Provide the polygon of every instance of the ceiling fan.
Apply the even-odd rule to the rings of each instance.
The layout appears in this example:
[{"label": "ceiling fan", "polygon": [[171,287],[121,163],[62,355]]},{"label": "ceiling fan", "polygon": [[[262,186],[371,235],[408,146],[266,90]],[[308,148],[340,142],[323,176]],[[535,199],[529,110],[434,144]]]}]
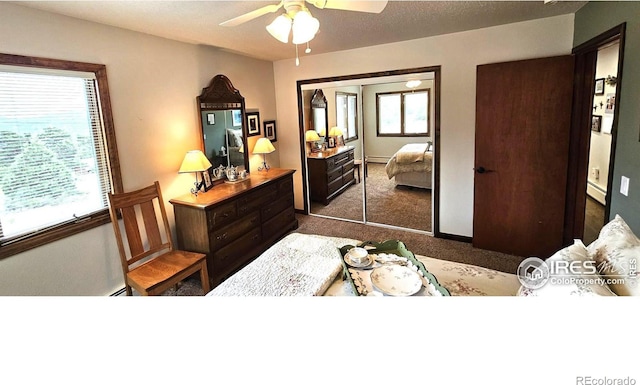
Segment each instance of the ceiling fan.
[{"label": "ceiling fan", "polygon": [[285,13],[280,15],[266,27],[267,31],[275,38],[284,43],[288,43],[291,34],[292,42],[296,48],[296,66],[299,66],[298,48],[298,44],[308,44],[304,53],[310,53],[309,41],[314,38],[319,29],[319,21],[312,16],[305,4],[307,2],[320,9],[330,9],[345,10],[374,13],[380,13],[386,7],[387,1],[378,0],[372,1],[328,0],[281,0],[280,3],[265,6],[245,14],[221,23],[220,26],[236,26],[254,19],[268,13],[273,13],[284,7]]},{"label": "ceiling fan", "polygon": [[[305,0],[282,0],[277,4],[268,5],[242,15],[226,21],[220,24],[222,26],[236,26],[249,21],[266,14],[275,12],[283,7],[289,17],[293,18],[298,11],[306,9],[305,5]],[[327,9],[346,10],[373,13],[380,13],[387,6],[387,1],[361,1],[339,0],[306,0],[307,2],[320,9]]]}]

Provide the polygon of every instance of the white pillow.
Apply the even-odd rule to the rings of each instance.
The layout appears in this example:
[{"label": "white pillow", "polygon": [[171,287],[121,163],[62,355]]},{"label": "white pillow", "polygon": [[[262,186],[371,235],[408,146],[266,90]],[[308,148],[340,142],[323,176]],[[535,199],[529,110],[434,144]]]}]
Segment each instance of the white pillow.
[{"label": "white pillow", "polygon": [[[569,273],[563,275],[553,274],[545,285],[537,289],[530,289],[523,286],[518,290],[518,295],[523,296],[613,296],[615,295],[606,284],[601,276],[597,273],[593,273],[589,268],[585,268],[580,264],[575,264],[573,269],[580,273],[575,275]],[[591,260],[588,255],[587,250],[581,240],[575,240],[573,245],[564,248],[560,250],[546,260],[549,265],[559,261],[568,261],[566,262],[578,261],[583,262]],[[559,278],[568,282],[558,282]]]},{"label": "white pillow", "polygon": [[612,291],[619,295],[627,295],[640,296],[640,292],[638,271],[640,260],[640,239],[638,239],[620,215],[616,214],[615,218],[603,227],[598,238],[587,247],[589,257],[597,262],[600,274],[611,280],[608,285]]},{"label": "white pillow", "polygon": [[242,131],[239,129],[227,129],[227,131],[228,143],[230,147],[241,147],[242,143]]}]

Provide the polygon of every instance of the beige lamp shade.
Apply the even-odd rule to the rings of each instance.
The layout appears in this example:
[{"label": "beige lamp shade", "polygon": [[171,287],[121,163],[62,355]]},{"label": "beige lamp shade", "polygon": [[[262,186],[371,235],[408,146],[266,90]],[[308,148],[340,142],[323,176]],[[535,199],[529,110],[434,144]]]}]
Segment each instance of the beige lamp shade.
[{"label": "beige lamp shade", "polygon": [[178,172],[180,173],[197,172],[204,171],[213,166],[203,153],[199,150],[193,150],[187,152],[182,163]]},{"label": "beige lamp shade", "polygon": [[319,135],[318,134],[315,130],[307,130],[305,134],[305,141],[308,142],[319,141],[320,139]]},{"label": "beige lamp shade", "polygon": [[338,127],[332,127],[329,132],[329,136],[331,136],[335,137],[343,135],[343,134],[342,130]]},{"label": "beige lamp shade", "polygon": [[266,154],[275,151],[275,148],[268,138],[264,137],[261,137],[256,143],[253,152],[255,154]]}]

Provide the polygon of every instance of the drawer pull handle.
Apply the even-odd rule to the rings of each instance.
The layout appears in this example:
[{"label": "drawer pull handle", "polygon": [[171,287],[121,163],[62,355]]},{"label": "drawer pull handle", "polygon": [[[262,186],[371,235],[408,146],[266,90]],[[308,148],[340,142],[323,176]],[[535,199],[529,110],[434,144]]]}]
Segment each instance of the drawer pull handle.
[{"label": "drawer pull handle", "polygon": [[259,235],[257,234],[253,236],[252,239],[254,241],[258,239],[259,237]]},{"label": "drawer pull handle", "polygon": [[226,212],[222,214],[223,219],[224,218],[228,218],[230,214],[227,212]]},{"label": "drawer pull handle", "polygon": [[224,233],[224,234],[217,236],[216,240],[217,239],[218,240],[222,240],[226,239],[227,235],[227,233]]}]

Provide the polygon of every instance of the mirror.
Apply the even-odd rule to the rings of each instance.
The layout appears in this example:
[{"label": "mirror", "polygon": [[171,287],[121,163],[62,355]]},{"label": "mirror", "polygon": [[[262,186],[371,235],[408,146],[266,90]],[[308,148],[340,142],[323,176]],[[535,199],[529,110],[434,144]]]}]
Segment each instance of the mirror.
[{"label": "mirror", "polygon": [[320,89],[316,89],[312,97],[311,102],[311,126],[318,134],[322,138],[326,137],[328,126],[327,124],[328,120],[328,114],[327,101],[322,90]]},{"label": "mirror", "polygon": [[[219,167],[238,166],[238,171],[249,170],[247,144],[247,137],[245,124],[246,116],[244,98],[227,77],[219,74],[212,79],[208,87],[204,88],[197,98],[200,114],[201,135],[203,152],[212,164],[212,170]],[[222,175],[210,175],[214,179],[223,179]]]}]

